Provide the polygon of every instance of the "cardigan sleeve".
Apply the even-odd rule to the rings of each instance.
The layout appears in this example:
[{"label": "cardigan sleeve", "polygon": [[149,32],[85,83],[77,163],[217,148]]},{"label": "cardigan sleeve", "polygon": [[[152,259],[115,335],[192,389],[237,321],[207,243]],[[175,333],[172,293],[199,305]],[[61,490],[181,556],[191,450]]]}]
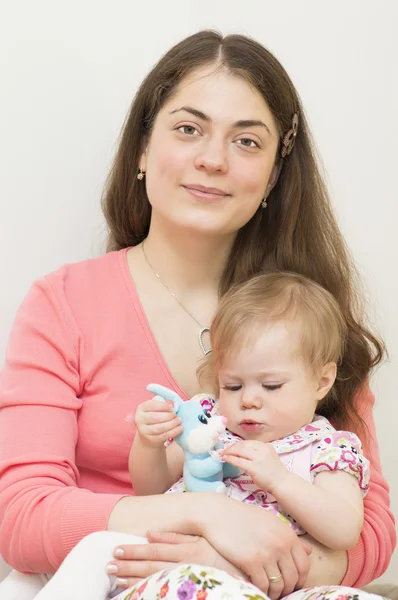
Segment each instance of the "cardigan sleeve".
[{"label": "cardigan sleeve", "polygon": [[363,440],[364,453],[370,462],[370,482],[369,491],[364,500],[364,525],[358,544],[348,552],[348,568],[342,584],[354,587],[360,587],[381,576],[388,566],[396,544],[395,520],[390,509],[389,487],[382,474],[373,413],[374,396],[367,386],[357,398],[357,409],[367,426],[367,436]]},{"label": "cardigan sleeve", "polygon": [[28,572],[54,572],[68,553],[82,537],[92,532],[106,529],[110,512],[122,495],[94,493],[78,487],[79,473],[75,463],[75,451],[78,435],[77,417],[80,406],[79,350],[80,346],[79,333],[66,309],[46,277],[34,283],[18,312],[10,335],[5,365],[0,377],[0,552],[7,563],[18,570]]}]

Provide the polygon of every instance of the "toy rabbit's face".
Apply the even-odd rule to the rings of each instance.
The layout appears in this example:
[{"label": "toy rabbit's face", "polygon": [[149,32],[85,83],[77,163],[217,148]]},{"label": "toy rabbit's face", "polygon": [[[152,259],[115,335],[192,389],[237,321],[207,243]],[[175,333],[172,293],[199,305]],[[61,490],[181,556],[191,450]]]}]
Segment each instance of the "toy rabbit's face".
[{"label": "toy rabbit's face", "polygon": [[182,419],[183,433],[176,437],[176,441],[183,449],[195,454],[199,454],[206,453],[214,447],[218,440],[220,435],[225,431],[227,421],[226,417],[214,416],[208,410],[204,409],[197,400],[193,399],[181,404],[177,413]]}]

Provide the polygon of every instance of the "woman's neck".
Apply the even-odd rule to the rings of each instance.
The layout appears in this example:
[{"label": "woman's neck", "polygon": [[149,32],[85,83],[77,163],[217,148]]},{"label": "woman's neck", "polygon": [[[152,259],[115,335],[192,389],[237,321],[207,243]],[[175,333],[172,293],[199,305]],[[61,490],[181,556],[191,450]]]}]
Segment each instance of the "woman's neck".
[{"label": "woman's neck", "polygon": [[219,284],[227,262],[234,239],[232,237],[208,236],[193,233],[189,231],[174,230],[173,232],[165,231],[160,227],[151,225],[150,231],[144,243],[145,256],[150,268],[158,274],[163,284],[167,286],[179,297],[190,296],[192,292],[199,291],[211,293],[218,292]]}]

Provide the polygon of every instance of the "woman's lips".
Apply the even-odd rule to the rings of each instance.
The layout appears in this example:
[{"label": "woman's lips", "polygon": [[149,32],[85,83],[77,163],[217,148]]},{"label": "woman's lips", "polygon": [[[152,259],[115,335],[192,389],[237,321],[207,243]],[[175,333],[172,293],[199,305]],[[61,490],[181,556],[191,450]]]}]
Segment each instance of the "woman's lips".
[{"label": "woman's lips", "polygon": [[183,187],[193,196],[201,200],[218,201],[227,197],[231,195],[220,189],[208,187],[197,185],[184,185]]}]

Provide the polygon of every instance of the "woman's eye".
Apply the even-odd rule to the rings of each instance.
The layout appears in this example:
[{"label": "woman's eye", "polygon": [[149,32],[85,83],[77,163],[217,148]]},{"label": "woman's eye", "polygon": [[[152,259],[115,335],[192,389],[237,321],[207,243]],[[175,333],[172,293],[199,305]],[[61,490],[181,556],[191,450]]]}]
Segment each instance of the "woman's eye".
[{"label": "woman's eye", "polygon": [[259,148],[259,145],[253,140],[249,138],[241,138],[241,139],[237,141],[241,143],[238,145],[241,145],[248,148]]},{"label": "woman's eye", "polygon": [[197,132],[197,130],[195,127],[187,125],[183,125],[178,128],[178,131],[187,135],[194,135],[195,132]]},{"label": "woman's eye", "polygon": [[204,415],[200,415],[199,414],[198,419],[202,424],[207,424],[208,422],[205,416]]},{"label": "woman's eye", "polygon": [[269,391],[273,391],[281,388],[283,384],[263,384],[263,388]]}]

